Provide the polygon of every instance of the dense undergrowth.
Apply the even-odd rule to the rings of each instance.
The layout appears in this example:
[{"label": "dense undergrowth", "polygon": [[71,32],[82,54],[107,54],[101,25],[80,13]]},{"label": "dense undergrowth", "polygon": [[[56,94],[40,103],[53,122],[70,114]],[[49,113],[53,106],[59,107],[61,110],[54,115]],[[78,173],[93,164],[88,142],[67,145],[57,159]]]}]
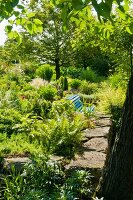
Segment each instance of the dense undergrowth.
[{"label": "dense undergrowth", "polygon": [[108,78],[100,77],[89,68],[83,71],[82,72],[75,68],[74,71],[67,72],[67,77],[63,76],[66,69],[62,70],[62,75],[58,81],[53,78],[54,70],[47,65],[47,66],[36,67],[36,70],[32,70],[29,66],[14,65],[9,68],[1,68],[0,89],[0,153],[1,157],[16,156],[24,156],[35,157],[29,165],[25,167],[24,171],[18,173],[14,168],[9,175],[3,175],[1,181],[2,185],[1,195],[2,199],[8,199],[12,200],[17,199],[67,199],[87,199],[91,198],[92,191],[91,184],[91,175],[86,171],[81,170],[67,173],[63,167],[56,163],[51,162],[49,159],[51,155],[57,155],[61,156],[65,159],[71,159],[79,152],[83,136],[83,129],[88,128],[92,128],[94,125],[92,119],[92,115],[94,118],[94,113],[79,112],[75,112],[74,108],[71,102],[65,99],[67,96],[73,94],[79,94],[85,106],[95,105],[95,112],[105,112],[111,114],[117,129],[118,130],[120,119],[120,112],[125,98],[125,94],[128,77],[127,76],[124,80],[121,73],[119,73],[112,75]]}]

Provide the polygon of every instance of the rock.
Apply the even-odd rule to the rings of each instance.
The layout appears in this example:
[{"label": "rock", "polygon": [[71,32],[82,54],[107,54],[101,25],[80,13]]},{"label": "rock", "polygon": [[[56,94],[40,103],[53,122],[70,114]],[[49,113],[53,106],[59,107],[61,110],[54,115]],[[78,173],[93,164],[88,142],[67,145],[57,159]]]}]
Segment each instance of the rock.
[{"label": "rock", "polygon": [[15,157],[11,158],[4,158],[4,167],[8,168],[6,169],[11,169],[11,166],[14,165],[17,170],[19,170],[23,168],[23,167],[26,163],[30,163],[32,161],[27,157]]},{"label": "rock", "polygon": [[71,161],[69,165],[66,166],[66,169],[69,169],[75,167],[79,168],[90,169],[91,172],[91,169],[102,169],[104,165],[105,157],[106,159],[106,154],[105,154],[101,152],[92,151],[88,152],[86,150],[82,156],[78,156],[76,159]]},{"label": "rock", "polygon": [[85,143],[83,144],[83,148],[84,146],[86,150],[88,150],[100,152],[106,153],[107,148],[108,146],[108,142],[106,138],[100,137],[102,138],[95,138],[91,139]]},{"label": "rock", "polygon": [[109,132],[110,127],[106,126],[108,127],[97,127],[93,129],[87,129],[84,131],[85,137],[89,139],[93,138],[102,137],[107,137],[107,136]]},{"label": "rock", "polygon": [[96,127],[98,126],[103,127],[110,126],[111,125],[111,121],[110,118],[100,118],[102,119],[98,119],[94,122]]}]

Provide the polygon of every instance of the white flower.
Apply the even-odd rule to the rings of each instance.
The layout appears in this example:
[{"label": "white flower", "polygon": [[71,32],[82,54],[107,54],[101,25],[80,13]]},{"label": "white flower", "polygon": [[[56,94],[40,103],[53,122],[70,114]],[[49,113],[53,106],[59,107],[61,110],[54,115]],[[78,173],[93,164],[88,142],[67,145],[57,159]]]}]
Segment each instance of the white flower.
[{"label": "white flower", "polygon": [[32,84],[30,85],[37,89],[40,88],[40,87],[45,85],[49,83],[47,81],[40,78],[34,78],[30,84]]}]

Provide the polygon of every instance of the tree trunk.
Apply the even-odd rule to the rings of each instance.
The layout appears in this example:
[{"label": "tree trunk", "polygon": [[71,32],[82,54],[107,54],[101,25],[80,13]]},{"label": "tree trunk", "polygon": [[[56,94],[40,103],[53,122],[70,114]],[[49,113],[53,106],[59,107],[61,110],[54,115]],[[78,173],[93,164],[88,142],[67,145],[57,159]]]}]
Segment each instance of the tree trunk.
[{"label": "tree trunk", "polygon": [[131,74],[133,74],[133,59],[132,61],[133,57],[133,51],[132,53],[133,50],[132,45],[131,43],[130,54],[131,66]]},{"label": "tree trunk", "polygon": [[112,151],[108,160],[106,163],[105,171],[104,172],[100,187],[100,189],[96,195],[102,197],[106,200],[133,200],[133,75],[132,75],[129,82],[127,93],[122,116],[122,120],[121,127],[119,132],[116,136],[114,145],[112,149]]},{"label": "tree trunk", "polygon": [[60,77],[60,68],[59,59],[57,57],[55,60],[55,67],[56,75],[56,79],[57,81]]}]

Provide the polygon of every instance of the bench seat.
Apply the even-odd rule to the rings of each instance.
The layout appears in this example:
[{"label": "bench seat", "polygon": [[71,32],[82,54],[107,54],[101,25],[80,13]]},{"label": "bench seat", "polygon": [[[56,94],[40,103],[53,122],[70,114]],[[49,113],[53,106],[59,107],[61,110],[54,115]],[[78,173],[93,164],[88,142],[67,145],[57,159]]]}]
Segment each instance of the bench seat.
[{"label": "bench seat", "polygon": [[69,100],[74,104],[74,108],[75,110],[80,112],[84,112],[84,108],[85,110],[86,111],[90,113],[93,113],[94,111],[95,106],[93,105],[92,105],[88,107],[84,107],[83,102],[81,100],[79,95],[75,94],[76,95],[72,95],[66,98]]}]

